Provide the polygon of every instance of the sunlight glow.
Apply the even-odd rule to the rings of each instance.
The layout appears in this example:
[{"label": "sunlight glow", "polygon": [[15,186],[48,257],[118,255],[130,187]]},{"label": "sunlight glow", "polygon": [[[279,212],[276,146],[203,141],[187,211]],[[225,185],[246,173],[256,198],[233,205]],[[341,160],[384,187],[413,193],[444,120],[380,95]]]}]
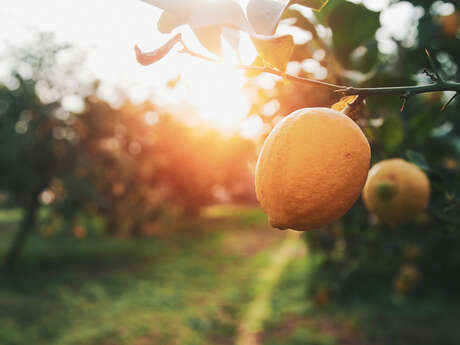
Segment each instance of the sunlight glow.
[{"label": "sunlight glow", "polygon": [[[0,12],[0,54],[6,46],[3,42],[19,44],[29,41],[35,31],[50,31],[56,33],[58,40],[72,43],[86,51],[87,57],[84,65],[89,75],[101,80],[101,87],[98,94],[115,106],[121,106],[122,98],[120,88],[135,104],[151,98],[157,103],[193,108],[197,111],[183,116],[198,117],[201,122],[227,132],[237,131],[248,112],[249,102],[242,89],[244,82],[244,73],[224,65],[215,65],[173,52],[165,59],[147,68],[136,63],[132,47],[136,44],[148,51],[160,46],[170,38],[154,29],[162,11],[141,1],[127,0],[112,0],[109,7],[105,1],[81,0],[76,2],[48,0],[3,0]],[[414,28],[421,11],[405,2],[393,3],[388,0],[349,0],[355,3],[362,3],[374,10],[383,10],[381,17],[383,27],[377,33],[380,51],[391,54],[395,44],[391,36],[408,38],[403,43],[410,46],[413,41]],[[243,33],[240,42],[241,62],[250,65],[256,54],[248,35]],[[299,73],[302,68],[316,72],[315,77],[320,79],[326,77],[327,71],[313,67],[314,61],[304,64],[291,64],[288,68],[291,73]],[[206,53],[190,31],[181,26],[180,30],[191,49]],[[265,89],[271,89],[276,85],[273,76],[261,75],[256,81]],[[223,45],[227,63],[235,63],[238,59],[227,43]],[[453,10],[438,0],[432,9],[445,14]],[[310,34],[298,30],[293,34],[296,41],[303,42],[310,39]],[[318,34],[327,40],[331,40],[331,30],[319,25]],[[294,8],[310,18],[314,15],[312,10],[294,4]],[[180,76],[180,81],[175,88],[166,90],[167,81]],[[43,89],[40,96],[50,100],[54,96]],[[15,79],[5,81],[9,87],[14,88]],[[290,29],[281,24],[277,34]],[[245,8],[248,0],[236,0]],[[0,63],[0,77],[5,66]],[[313,60],[320,61],[321,56],[315,56]],[[154,117],[148,121],[155,123]]]},{"label": "sunlight glow", "polygon": [[[212,127],[226,134],[232,134],[238,132],[250,109],[249,96],[242,90],[246,80],[244,71],[235,69],[233,65],[239,62],[237,53],[223,40],[224,63],[212,63],[187,56],[183,56],[176,61],[177,73],[181,75],[177,86],[161,95],[163,98],[169,98],[168,106],[180,104],[191,107],[197,111],[193,113],[194,119],[187,119],[191,114],[186,113],[184,120],[189,123],[193,123]],[[255,49],[249,39],[243,38],[240,43],[239,52],[242,61],[252,61],[256,55]],[[190,44],[191,49],[205,53],[199,43],[193,40]]]},{"label": "sunlight glow", "polygon": [[[51,31],[56,33],[58,40],[71,42],[84,49],[88,55],[84,66],[95,78],[102,80],[98,95],[111,103],[114,107],[121,106],[123,99],[123,93],[136,103],[150,99],[168,109],[173,108],[190,123],[212,127],[226,134],[232,134],[238,132],[250,109],[250,101],[242,89],[245,82],[244,72],[229,66],[240,62],[238,56],[229,45],[223,40],[224,64],[215,64],[177,53],[177,49],[169,54],[166,59],[148,67],[137,65],[132,47],[136,44],[148,51],[160,46],[168,40],[169,35],[164,35],[153,29],[162,11],[140,1],[114,0],[109,7],[103,2],[84,0],[74,3],[45,0],[38,2],[30,0],[6,0],[1,13],[0,27],[4,33],[0,38],[15,44],[21,44],[33,36],[34,31]],[[239,48],[241,63],[250,64],[256,56],[256,51],[248,35],[242,33]],[[181,27],[181,32],[190,49],[208,55],[189,29]],[[145,118],[147,125],[155,125],[157,117],[151,114]],[[176,86],[171,88],[166,87],[168,81],[179,76],[180,79]],[[238,0],[243,6],[248,0]],[[43,92],[42,96],[52,97]],[[24,14],[24,7],[29,10]]]},{"label": "sunlight glow", "polygon": [[262,119],[257,115],[252,115],[244,121],[241,125],[240,132],[243,137],[249,139],[254,139],[260,136],[264,131],[264,124]]},{"label": "sunlight glow", "polygon": [[207,65],[200,69],[191,70],[184,76],[190,85],[189,92],[189,101],[198,108],[200,117],[204,120],[218,129],[226,131],[234,131],[237,127],[240,121],[245,117],[249,110],[250,106],[248,98],[241,90],[244,82],[244,77],[242,71],[235,71],[231,66],[219,65]]},{"label": "sunlight glow", "polygon": [[187,68],[181,79],[188,83],[189,87],[188,97],[188,101],[198,109],[198,116],[208,124],[225,133],[229,134],[238,130],[242,122],[248,113],[250,108],[250,103],[248,97],[242,90],[246,79],[243,71],[235,69],[232,65],[239,63],[238,56],[244,61],[252,61],[257,54],[250,40],[243,38],[240,42],[238,55],[224,39],[222,43],[224,59],[224,63],[220,64],[201,63],[193,68]]}]

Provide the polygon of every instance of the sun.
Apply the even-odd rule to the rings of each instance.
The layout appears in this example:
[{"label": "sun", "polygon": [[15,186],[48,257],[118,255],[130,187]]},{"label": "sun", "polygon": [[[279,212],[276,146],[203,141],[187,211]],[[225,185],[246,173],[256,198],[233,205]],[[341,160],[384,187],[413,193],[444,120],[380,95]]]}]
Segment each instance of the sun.
[{"label": "sun", "polygon": [[185,81],[190,83],[189,94],[190,96],[189,101],[198,109],[197,116],[220,131],[229,132],[235,131],[240,123],[245,118],[249,111],[250,105],[248,97],[242,90],[245,80],[244,74],[240,70],[236,70],[231,66],[205,63],[199,67],[187,71],[184,76]]},{"label": "sun", "polygon": [[[250,110],[251,105],[248,94],[244,92],[243,87],[247,79],[244,72],[234,67],[238,60],[236,53],[223,41],[224,62],[220,63],[209,62],[185,55],[181,58],[178,68],[180,75],[180,81],[174,91],[174,97],[177,102],[184,102],[196,109],[193,120],[216,129],[225,134],[233,134],[240,131]],[[240,57],[245,63],[252,60],[256,54],[251,42],[243,37],[241,41],[239,51]],[[192,49],[200,50],[196,42]]]}]

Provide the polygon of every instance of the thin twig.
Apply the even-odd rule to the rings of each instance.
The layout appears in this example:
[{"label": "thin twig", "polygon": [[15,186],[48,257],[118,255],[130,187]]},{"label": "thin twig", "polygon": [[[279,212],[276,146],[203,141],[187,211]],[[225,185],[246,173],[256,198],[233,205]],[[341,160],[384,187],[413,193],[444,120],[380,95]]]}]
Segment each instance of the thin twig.
[{"label": "thin twig", "polygon": [[438,81],[437,77],[434,73],[429,70],[425,68],[423,69],[423,73],[427,75],[433,82],[437,82]]},{"label": "thin twig", "polygon": [[[300,77],[288,74],[272,68],[266,67],[249,66],[241,64],[237,64],[232,66],[238,69],[256,72],[263,73],[267,73],[283,77],[291,81],[295,82],[304,83],[308,83],[319,86],[329,88],[336,91],[340,87],[334,84],[324,82],[312,79]],[[195,52],[189,49],[183,41],[181,41],[183,48],[180,52],[206,61],[217,63],[221,63],[221,61]]]},{"label": "thin twig", "polygon": [[401,108],[400,111],[403,112],[404,110],[409,97],[410,97],[410,93],[407,92],[405,93],[401,96],[402,102]]},{"label": "thin twig", "polygon": [[[263,73],[267,73],[279,76],[291,81],[305,84],[309,84],[327,88],[344,95],[357,95],[368,96],[381,94],[385,94],[389,95],[394,94],[402,94],[405,99],[417,94],[440,91],[455,91],[460,94],[460,83],[452,82],[440,82],[430,84],[413,86],[384,87],[366,88],[361,88],[338,85],[317,80],[288,74],[273,68],[252,66],[238,64],[233,67],[240,69]],[[197,58],[203,59],[211,62],[220,63],[221,61],[196,53],[187,48],[185,44],[181,42],[184,48],[181,52],[186,53]]]},{"label": "thin twig", "polygon": [[429,63],[435,75],[437,80],[435,81],[440,82],[442,82],[443,81],[436,67],[429,51],[425,47],[425,52],[427,56]]},{"label": "thin twig", "polygon": [[445,103],[441,109],[441,112],[443,112],[447,107],[459,94],[458,92],[456,93],[448,100],[446,104]]}]

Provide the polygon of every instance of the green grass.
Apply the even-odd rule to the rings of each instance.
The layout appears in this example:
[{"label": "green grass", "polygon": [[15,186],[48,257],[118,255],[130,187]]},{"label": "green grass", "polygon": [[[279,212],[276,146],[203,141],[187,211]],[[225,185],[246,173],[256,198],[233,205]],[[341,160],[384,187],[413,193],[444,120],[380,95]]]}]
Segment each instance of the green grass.
[{"label": "green grass", "polygon": [[[64,236],[45,238],[32,235],[25,250],[20,270],[14,276],[2,276],[0,280],[0,344],[20,345],[25,344],[49,345],[98,344],[144,344],[141,342],[160,344],[231,344],[236,332],[240,314],[251,299],[251,289],[247,288],[253,276],[267,262],[267,255],[262,251],[250,255],[238,252],[232,253],[225,249],[226,228],[221,229],[214,224],[215,230],[202,236],[180,234],[168,239],[115,239],[92,237],[79,240]],[[12,230],[1,223],[0,232],[3,236]]]},{"label": "green grass", "polygon": [[17,225],[21,218],[22,214],[20,210],[16,209],[0,209],[0,253],[4,253],[7,249],[14,233],[16,229]]},{"label": "green grass", "polygon": [[310,255],[307,260],[293,260],[284,272],[272,297],[272,309],[278,311],[265,321],[263,339],[267,339],[266,344],[282,344],[287,345],[302,344],[301,337],[308,344],[328,345],[333,344],[358,344],[419,345],[451,345],[460,344],[460,330],[457,325],[460,318],[460,300],[451,300],[442,296],[434,294],[430,297],[413,297],[409,296],[403,299],[399,298],[391,291],[379,290],[373,291],[364,297],[338,300],[331,296],[329,305],[323,309],[317,306],[314,299],[309,295],[307,290],[309,273],[313,268],[314,256]]},{"label": "green grass", "polygon": [[2,225],[10,223],[17,223],[21,218],[21,216],[22,212],[18,209],[0,209],[0,222]]},{"label": "green grass", "polygon": [[[14,275],[0,275],[0,345],[147,345],[151,344],[172,345],[234,345],[241,325],[257,297],[265,293],[262,285],[256,285],[258,279],[279,252],[281,242],[286,233],[268,229],[265,215],[257,208],[219,206],[204,210],[205,219],[168,238],[117,239],[97,236],[76,239],[61,232],[56,236],[45,238],[35,234],[29,239],[20,263],[20,269]],[[386,291],[373,291],[366,297],[336,301],[332,295],[329,307],[321,309],[307,293],[308,280],[315,258],[300,247],[281,274],[278,282],[271,285],[272,292],[266,296],[270,312],[265,314],[259,339],[259,345],[364,345],[368,344],[391,345],[460,345],[460,332],[456,320],[460,320],[460,302],[439,297],[399,300]],[[4,255],[20,217],[18,210],[0,210],[0,256]]]},{"label": "green grass", "polygon": [[231,220],[232,226],[242,226],[246,227],[259,226],[268,226],[267,216],[257,207],[242,206],[236,205],[217,205],[209,207],[203,210],[202,215],[204,218],[211,219],[224,219]]}]

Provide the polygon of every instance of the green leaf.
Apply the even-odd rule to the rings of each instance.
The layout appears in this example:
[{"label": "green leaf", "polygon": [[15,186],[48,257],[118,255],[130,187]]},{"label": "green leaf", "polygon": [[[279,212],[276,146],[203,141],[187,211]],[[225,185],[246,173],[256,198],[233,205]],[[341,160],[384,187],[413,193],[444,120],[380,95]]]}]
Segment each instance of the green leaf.
[{"label": "green leaf", "polygon": [[406,150],[406,155],[409,160],[420,168],[425,171],[429,171],[431,169],[430,168],[424,156],[420,153],[410,150]]},{"label": "green leaf", "polygon": [[446,191],[447,182],[444,176],[438,171],[429,166],[424,156],[420,153],[410,150],[406,150],[405,153],[410,162],[414,163],[416,165],[425,172],[430,173],[431,177],[439,182],[444,191],[445,189]]},{"label": "green leaf", "polygon": [[425,158],[421,153],[410,150],[406,150],[405,153],[410,162],[416,165],[425,172],[429,174],[431,182],[431,186],[433,190],[436,190],[444,194],[446,199],[451,199],[452,195],[449,193],[452,191],[453,187],[442,173],[430,167]]},{"label": "green leaf", "polygon": [[332,29],[333,35],[332,39],[335,52],[340,61],[347,67],[350,53],[357,47],[375,39],[375,33],[380,26],[379,13],[369,10],[365,6],[355,4],[341,0],[327,2],[327,5],[319,12],[315,14],[320,23],[328,26]]},{"label": "green leaf", "polygon": [[455,149],[456,152],[459,156],[460,154],[460,138],[456,137],[452,139],[452,144]]},{"label": "green leaf", "polygon": [[404,130],[402,121],[399,115],[393,115],[385,118],[383,125],[380,128],[379,133],[385,149],[389,152],[393,152],[400,146],[403,141],[404,137]]},{"label": "green leaf", "polygon": [[277,68],[279,70],[284,72],[292,54],[294,46],[294,41],[292,35],[286,35],[278,37],[252,36],[251,38],[254,45],[262,58],[266,66]]},{"label": "green leaf", "polygon": [[332,0],[334,1],[325,2],[324,6],[321,9],[321,11],[316,12],[315,15],[320,24],[326,25],[327,23],[327,19],[329,14],[335,10],[335,8],[336,8],[346,2],[346,0]]}]

